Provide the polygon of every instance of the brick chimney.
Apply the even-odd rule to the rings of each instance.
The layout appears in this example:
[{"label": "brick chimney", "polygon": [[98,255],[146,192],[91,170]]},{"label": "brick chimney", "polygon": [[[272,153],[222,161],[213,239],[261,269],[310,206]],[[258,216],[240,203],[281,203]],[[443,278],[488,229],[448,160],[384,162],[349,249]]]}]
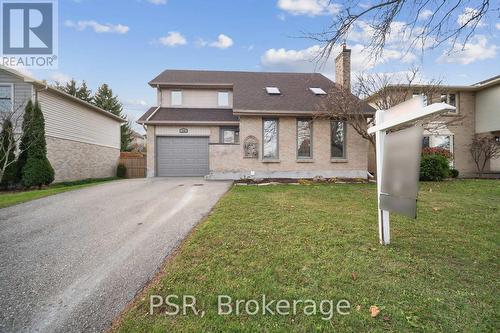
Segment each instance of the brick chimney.
[{"label": "brick chimney", "polygon": [[342,44],[342,50],[335,60],[335,65],[336,81],[339,85],[345,89],[350,91],[351,87],[351,50],[347,48],[346,44]]}]

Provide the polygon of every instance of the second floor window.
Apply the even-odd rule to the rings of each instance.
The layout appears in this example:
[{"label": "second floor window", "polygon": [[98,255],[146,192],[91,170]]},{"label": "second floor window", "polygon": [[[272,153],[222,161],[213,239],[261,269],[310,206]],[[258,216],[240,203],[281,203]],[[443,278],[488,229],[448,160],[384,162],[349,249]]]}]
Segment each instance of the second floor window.
[{"label": "second floor window", "polygon": [[182,91],[180,90],[175,90],[171,91],[171,105],[174,106],[178,106],[182,105]]},{"label": "second floor window", "polygon": [[7,113],[12,111],[12,106],[13,108],[12,101],[12,86],[10,85],[0,85],[0,112],[2,112]]},{"label": "second floor window", "polygon": [[229,106],[229,92],[225,91],[221,91],[219,92],[218,93],[218,106],[225,107]]},{"label": "second floor window", "polygon": [[[446,103],[452,106],[458,107],[457,104],[457,95],[454,93],[442,93],[441,96],[441,102]],[[451,111],[451,113],[455,113],[457,112],[457,108],[455,111]]]},{"label": "second floor window", "polygon": [[312,158],[312,120],[308,119],[297,119],[297,156],[299,159],[308,158]]},{"label": "second floor window", "polygon": [[424,107],[425,106],[429,105],[428,104],[428,96],[422,93],[415,92],[412,94],[412,98],[422,96],[423,98]]},{"label": "second floor window", "polygon": [[278,159],[279,154],[278,149],[278,119],[263,119],[263,159]]}]

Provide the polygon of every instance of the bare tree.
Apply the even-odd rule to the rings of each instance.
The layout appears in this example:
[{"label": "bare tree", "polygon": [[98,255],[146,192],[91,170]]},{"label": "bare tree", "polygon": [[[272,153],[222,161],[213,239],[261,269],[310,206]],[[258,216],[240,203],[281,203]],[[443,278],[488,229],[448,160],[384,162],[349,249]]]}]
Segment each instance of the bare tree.
[{"label": "bare tree", "polygon": [[[386,110],[411,98],[415,92],[425,96],[429,102],[433,102],[441,93],[442,88],[440,81],[432,80],[425,84],[414,84],[419,78],[419,70],[416,68],[412,68],[403,75],[392,73],[388,74],[370,73],[361,73],[355,76],[353,87],[353,92],[346,89],[337,88],[328,94],[321,106],[316,114],[316,118],[325,118],[343,120],[347,122],[359,135],[370,142],[375,148],[375,137],[367,132],[368,128],[374,125],[374,114],[376,110]],[[433,125],[428,129],[437,131],[442,127],[448,126],[463,119],[463,117],[457,116],[449,119],[437,118],[429,120]]]},{"label": "bare tree", "polygon": [[[2,179],[6,171],[17,160],[11,160],[7,157],[13,152],[18,156],[21,152],[20,144],[22,137],[22,127],[24,119],[24,110],[26,106],[27,102],[19,103],[12,103],[11,101],[0,104],[0,128],[3,128],[6,121],[10,121],[13,131],[12,135],[0,136],[0,156],[4,156],[0,165],[0,180]],[[24,150],[29,149],[26,146]],[[28,124],[25,124],[26,127]]]},{"label": "bare tree", "polygon": [[376,58],[381,55],[387,43],[395,38],[400,39],[408,50],[418,48],[422,50],[435,48],[449,41],[448,50],[454,50],[456,44],[464,46],[472,36],[477,27],[483,24],[482,20],[487,16],[492,16],[498,19],[500,11],[500,6],[498,1],[493,2],[493,8],[490,8],[490,0],[378,0],[374,1],[348,0],[344,4],[329,26],[323,32],[307,34],[307,36],[324,44],[321,57],[328,58],[335,46],[344,43],[355,29],[362,25],[370,35],[368,43],[368,47]]},{"label": "bare tree", "polygon": [[473,140],[470,146],[470,152],[475,163],[480,178],[484,172],[485,167],[488,162],[492,159],[500,158],[500,143],[496,141],[494,137],[488,136],[476,136]]}]

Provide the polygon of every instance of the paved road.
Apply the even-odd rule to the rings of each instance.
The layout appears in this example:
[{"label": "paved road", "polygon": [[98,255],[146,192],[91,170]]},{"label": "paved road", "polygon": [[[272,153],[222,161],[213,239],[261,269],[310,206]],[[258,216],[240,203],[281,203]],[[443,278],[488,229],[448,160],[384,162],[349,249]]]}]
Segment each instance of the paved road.
[{"label": "paved road", "polygon": [[0,210],[0,332],[75,332],[102,331],[109,327],[112,320],[157,271],[163,260],[187,234],[209,211],[230,186],[229,182],[207,182],[195,178],[159,179],[118,181],[58,195]]}]

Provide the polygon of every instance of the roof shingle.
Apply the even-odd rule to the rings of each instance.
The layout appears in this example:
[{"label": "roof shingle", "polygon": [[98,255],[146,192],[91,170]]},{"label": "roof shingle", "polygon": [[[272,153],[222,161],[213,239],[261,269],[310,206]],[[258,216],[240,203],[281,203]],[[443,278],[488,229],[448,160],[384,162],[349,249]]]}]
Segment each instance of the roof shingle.
[{"label": "roof shingle", "polygon": [[[293,73],[259,72],[215,71],[180,70],[166,70],[150,82],[150,86],[174,86],[181,87],[202,85],[211,86],[233,86],[233,108],[235,112],[242,110],[269,111],[303,111],[307,112],[318,111],[325,96],[316,95],[308,88],[320,88],[329,93],[333,93],[341,87],[321,74],[317,73]],[[281,95],[271,95],[267,93],[265,88],[271,86],[280,89]]]},{"label": "roof shingle", "polygon": [[[239,122],[239,117],[233,114],[232,109],[222,109],[200,108],[161,108],[153,114],[153,113],[157,108],[153,107],[146,112],[138,121],[140,123],[147,122],[162,122],[166,121],[179,122],[190,122],[194,121],[201,122]],[[152,117],[148,120],[152,113]]]}]

